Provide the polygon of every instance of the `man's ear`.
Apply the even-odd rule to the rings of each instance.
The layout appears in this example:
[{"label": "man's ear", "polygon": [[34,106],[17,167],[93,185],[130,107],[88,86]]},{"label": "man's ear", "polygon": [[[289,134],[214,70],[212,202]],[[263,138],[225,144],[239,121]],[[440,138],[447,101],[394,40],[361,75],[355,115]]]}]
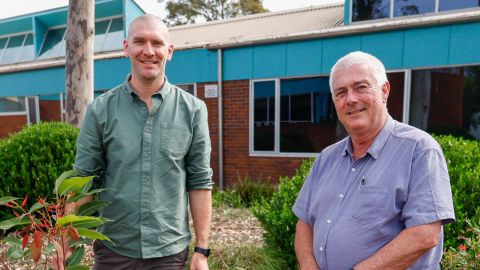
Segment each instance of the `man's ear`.
[{"label": "man's ear", "polygon": [[390,89],[390,85],[389,81],[387,81],[382,85],[381,89],[382,93],[382,99],[383,103],[386,103],[389,95]]},{"label": "man's ear", "polygon": [[129,57],[128,46],[128,41],[126,40],[123,41],[123,45],[124,53],[125,57]]},{"label": "man's ear", "polygon": [[174,50],[174,45],[172,44],[170,44],[168,48],[168,52],[167,61],[170,61],[172,59]]}]

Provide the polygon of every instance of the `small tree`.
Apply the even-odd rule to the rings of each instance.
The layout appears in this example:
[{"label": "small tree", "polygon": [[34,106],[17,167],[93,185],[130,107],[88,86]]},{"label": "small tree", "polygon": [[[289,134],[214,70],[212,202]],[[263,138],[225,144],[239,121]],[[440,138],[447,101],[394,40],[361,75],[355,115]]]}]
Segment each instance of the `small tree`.
[{"label": "small tree", "polygon": [[89,216],[109,204],[105,201],[91,201],[71,210],[73,214],[66,210],[67,205],[75,204],[85,197],[99,193],[105,189],[97,189],[91,190],[93,176],[87,177],[73,177],[77,171],[66,171],[55,182],[56,201],[54,203],[48,202],[46,198],[38,198],[36,203],[29,210],[25,209],[29,197],[19,198],[9,196],[0,198],[0,204],[11,209],[16,217],[11,219],[0,222],[0,229],[5,230],[13,228],[19,228],[13,236],[6,237],[0,241],[8,243],[9,247],[6,254],[0,254],[0,265],[5,269],[10,269],[9,262],[26,256],[30,254],[34,262],[43,264],[46,270],[50,265],[54,269],[90,269],[80,264],[85,252],[84,245],[89,240],[97,239],[111,241],[108,237],[91,229],[110,221],[106,218]]},{"label": "small tree", "polygon": [[189,23],[194,23],[199,19],[203,19],[207,21],[226,19],[239,16],[240,15],[246,15],[265,12],[269,11],[263,7],[262,0],[168,0],[166,3],[166,8],[168,12],[166,23],[171,26],[177,25],[181,25]]}]

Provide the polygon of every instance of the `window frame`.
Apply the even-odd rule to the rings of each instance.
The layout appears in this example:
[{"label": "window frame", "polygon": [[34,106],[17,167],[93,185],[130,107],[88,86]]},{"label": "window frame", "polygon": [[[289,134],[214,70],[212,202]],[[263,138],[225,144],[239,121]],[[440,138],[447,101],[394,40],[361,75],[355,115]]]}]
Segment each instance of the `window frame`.
[{"label": "window frame", "polygon": [[197,90],[197,83],[178,83],[180,84],[176,84],[174,85],[180,88],[186,92],[188,92],[182,88],[181,87],[181,86],[188,85],[193,85],[193,93],[192,95],[196,97],[198,97]]}]

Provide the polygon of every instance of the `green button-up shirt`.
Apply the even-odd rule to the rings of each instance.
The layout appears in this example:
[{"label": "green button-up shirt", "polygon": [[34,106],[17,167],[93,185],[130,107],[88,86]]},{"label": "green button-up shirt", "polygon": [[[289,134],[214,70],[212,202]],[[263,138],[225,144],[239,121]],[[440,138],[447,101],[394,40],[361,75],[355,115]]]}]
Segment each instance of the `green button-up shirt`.
[{"label": "green button-up shirt", "polygon": [[128,83],[129,76],[125,83],[98,97],[88,107],[78,139],[76,161],[74,167],[84,175],[98,175],[100,187],[108,189],[99,195],[99,199],[112,203],[100,211],[100,215],[114,221],[98,228],[100,232],[108,236],[115,243],[103,242],[118,254],[134,258],[148,258],[161,257],[179,253],[188,245],[191,237],[188,224],[188,191],[194,189],[211,189],[213,184],[210,163],[211,146],[207,118],[207,109],[205,103],[165,80],[163,87],[152,96],[153,106],[150,112]]}]

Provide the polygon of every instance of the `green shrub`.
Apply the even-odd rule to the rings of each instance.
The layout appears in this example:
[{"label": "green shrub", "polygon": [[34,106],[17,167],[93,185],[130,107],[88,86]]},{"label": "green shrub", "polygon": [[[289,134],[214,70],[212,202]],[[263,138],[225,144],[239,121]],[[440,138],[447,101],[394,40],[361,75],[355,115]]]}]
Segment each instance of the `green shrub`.
[{"label": "green shrub", "polygon": [[458,236],[462,235],[470,238],[474,238],[473,231],[467,231],[468,226],[465,220],[470,220],[474,226],[478,227],[480,220],[480,145],[478,141],[467,140],[460,138],[456,138],[450,135],[446,136],[434,136],[441,146],[447,161],[448,168],[452,189],[455,212],[456,218],[456,222],[445,226],[445,247],[447,248],[459,246]]},{"label": "green shrub", "polygon": [[[72,165],[75,159],[76,139],[78,134],[78,129],[70,125],[63,123],[48,123],[42,123],[26,127],[21,131],[0,142],[0,197],[11,195],[18,197],[23,197],[27,195],[32,203],[36,201],[37,197],[53,196],[54,182],[52,179],[56,179],[62,172],[72,169]],[[5,219],[11,217],[11,213],[4,210],[0,214],[0,219]]]},{"label": "green shrub", "polygon": [[254,205],[253,210],[254,215],[258,218],[265,230],[264,238],[267,248],[274,250],[278,250],[287,261],[291,269],[296,268],[296,259],[294,249],[294,242],[295,230],[297,219],[292,210],[293,205],[306,178],[307,177],[314,160],[310,159],[302,162],[301,166],[293,177],[282,177],[278,186],[278,191],[274,193],[273,197],[269,200],[264,200]]},{"label": "green shrub", "polygon": [[231,207],[238,208],[242,207],[247,208],[251,207],[255,203],[260,201],[263,199],[269,200],[272,196],[276,188],[269,179],[265,180],[260,179],[257,181],[253,181],[251,177],[248,176],[243,179],[239,178],[236,185],[232,188],[228,188],[224,191],[219,191],[215,186],[213,192],[213,206],[216,207],[226,206]]},{"label": "green shrub", "polygon": [[464,243],[455,248],[451,247],[446,251],[443,257],[441,265],[443,270],[455,270],[459,269],[472,270],[476,270],[480,269],[480,228],[472,225],[467,221],[469,225],[468,231],[472,232],[475,236],[473,238],[463,237],[459,237],[460,241]]}]

